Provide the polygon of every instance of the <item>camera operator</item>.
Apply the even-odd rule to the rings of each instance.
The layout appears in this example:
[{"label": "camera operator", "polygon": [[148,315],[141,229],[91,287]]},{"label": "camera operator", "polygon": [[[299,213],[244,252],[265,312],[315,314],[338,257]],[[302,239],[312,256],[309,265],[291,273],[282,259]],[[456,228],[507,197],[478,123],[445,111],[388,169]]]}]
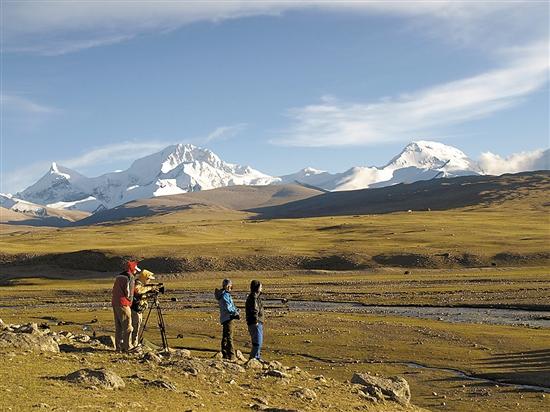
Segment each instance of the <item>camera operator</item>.
[{"label": "camera operator", "polygon": [[126,352],[130,350],[132,346],[130,340],[132,329],[132,319],[130,306],[132,305],[135,279],[134,275],[140,271],[136,261],[128,261],[126,267],[125,271],[116,276],[112,291],[112,306],[114,314],[115,326],[115,343],[116,351],[122,352]]},{"label": "camera operator", "polygon": [[132,325],[133,329],[131,336],[131,342],[133,347],[137,347],[139,343],[140,330],[143,318],[143,312],[147,309],[148,305],[147,299],[149,294],[152,292],[159,292],[160,288],[165,289],[161,284],[150,285],[149,282],[155,279],[154,273],[144,269],[135,280],[135,283],[133,299],[131,310]]}]

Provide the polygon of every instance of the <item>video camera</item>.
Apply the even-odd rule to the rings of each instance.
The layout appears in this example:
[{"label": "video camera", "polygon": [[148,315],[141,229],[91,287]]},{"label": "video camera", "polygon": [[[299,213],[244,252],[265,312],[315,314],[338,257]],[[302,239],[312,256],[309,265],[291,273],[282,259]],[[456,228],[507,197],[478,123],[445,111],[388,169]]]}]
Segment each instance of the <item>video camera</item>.
[{"label": "video camera", "polygon": [[154,284],[147,284],[147,286],[151,286],[154,288],[144,294],[148,297],[150,296],[152,297],[157,296],[160,292],[160,294],[164,294],[165,292],[165,287],[163,283],[158,283]]}]

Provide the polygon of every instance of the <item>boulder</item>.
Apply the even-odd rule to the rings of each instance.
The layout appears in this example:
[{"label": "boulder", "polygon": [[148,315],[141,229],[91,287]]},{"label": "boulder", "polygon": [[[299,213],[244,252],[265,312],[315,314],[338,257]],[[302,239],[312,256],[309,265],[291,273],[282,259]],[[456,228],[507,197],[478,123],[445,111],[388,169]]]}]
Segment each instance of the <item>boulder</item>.
[{"label": "boulder", "polygon": [[247,369],[263,369],[263,367],[262,363],[258,360],[254,358],[252,358],[245,363],[244,367]]},{"label": "boulder", "polygon": [[37,323],[29,323],[20,326],[13,331],[16,333],[25,333],[38,335],[42,334],[42,333],[38,327]]},{"label": "boulder", "polygon": [[410,389],[407,381],[401,377],[395,377],[385,378],[373,376],[364,373],[360,374],[355,373],[350,382],[362,385],[368,394],[377,397],[379,396],[377,389],[384,395],[397,402],[403,405],[408,405],[411,397]]},{"label": "boulder", "polygon": [[142,362],[155,363],[157,364],[162,362],[162,358],[160,356],[153,352],[147,352],[141,357],[140,361]]},{"label": "boulder", "polygon": [[317,398],[317,394],[312,390],[307,388],[299,388],[293,392],[292,395],[300,399],[304,399],[309,400],[311,401],[316,399]]},{"label": "boulder", "polygon": [[0,347],[16,349],[23,351],[52,352],[60,352],[58,344],[51,336],[45,336],[40,334],[24,333],[16,333],[4,331],[0,333]]},{"label": "boulder", "polygon": [[115,348],[115,339],[113,336],[109,335],[104,335],[100,336],[97,336],[96,339],[97,340],[102,344],[110,348]]},{"label": "boulder", "polygon": [[287,373],[274,369],[270,369],[272,370],[268,370],[266,373],[267,376],[272,376],[278,378],[291,378],[291,375]]},{"label": "boulder", "polygon": [[62,378],[64,380],[90,388],[90,387],[94,387],[108,389],[115,389],[124,388],[125,384],[122,378],[113,372],[107,369],[102,368],[100,369],[82,369],[69,374]]},{"label": "boulder", "polygon": [[150,387],[154,387],[173,391],[177,391],[177,388],[173,383],[158,379],[160,380],[156,380],[148,381],[146,382],[146,386]]}]

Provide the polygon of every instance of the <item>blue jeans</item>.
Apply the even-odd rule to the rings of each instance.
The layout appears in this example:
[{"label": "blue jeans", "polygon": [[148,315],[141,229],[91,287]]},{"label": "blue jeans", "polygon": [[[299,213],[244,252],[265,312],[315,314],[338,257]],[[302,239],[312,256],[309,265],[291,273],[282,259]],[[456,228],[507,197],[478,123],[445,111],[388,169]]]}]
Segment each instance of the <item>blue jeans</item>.
[{"label": "blue jeans", "polygon": [[252,349],[250,355],[250,359],[254,358],[261,359],[261,349],[263,342],[263,325],[261,322],[257,324],[248,325],[248,329],[251,337],[252,343]]}]

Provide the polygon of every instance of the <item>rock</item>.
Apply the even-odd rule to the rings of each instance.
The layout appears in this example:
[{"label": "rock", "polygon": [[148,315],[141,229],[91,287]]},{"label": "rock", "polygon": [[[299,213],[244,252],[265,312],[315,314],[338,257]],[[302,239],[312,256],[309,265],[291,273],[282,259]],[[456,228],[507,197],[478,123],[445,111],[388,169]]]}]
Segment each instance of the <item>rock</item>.
[{"label": "rock", "polygon": [[146,382],[146,386],[153,387],[170,390],[173,391],[177,391],[177,387],[172,383],[162,380],[158,379],[160,380],[155,380]]},{"label": "rock", "polygon": [[222,360],[223,359],[223,355],[222,352],[218,352],[212,357],[218,360]]},{"label": "rock", "polygon": [[110,348],[115,348],[115,339],[113,336],[109,335],[100,335],[102,336],[97,336],[96,339],[97,340],[102,344]]},{"label": "rock", "polygon": [[60,351],[58,344],[52,337],[39,334],[25,333],[16,333],[4,331],[0,333],[0,347],[5,347],[14,348],[23,351],[33,351],[54,352],[59,353]]},{"label": "rock", "polygon": [[283,365],[280,362],[276,361],[272,361],[268,363],[268,368],[273,369],[283,369]]},{"label": "rock", "polygon": [[226,371],[234,373],[242,373],[246,372],[245,368],[238,364],[230,362],[223,362],[223,367],[225,370]]},{"label": "rock", "polygon": [[272,376],[278,378],[291,378],[291,375],[276,369],[270,369],[272,370],[268,370],[266,373],[267,376]]},{"label": "rock", "polygon": [[49,405],[45,403],[41,403],[33,405],[33,408],[39,408],[50,409],[50,405]]},{"label": "rock", "polygon": [[263,367],[262,363],[258,360],[254,358],[252,358],[245,363],[244,367],[247,369],[263,369]]},{"label": "rock", "polygon": [[314,377],[315,380],[321,383],[327,383],[327,381],[323,375],[319,375]]},{"label": "rock", "polygon": [[115,389],[124,388],[125,384],[122,378],[113,372],[107,369],[102,368],[100,369],[82,369],[66,375],[63,379],[70,382],[84,386],[89,388],[94,387],[108,389]]},{"label": "rock", "polygon": [[171,349],[168,355],[171,358],[191,358],[191,351],[186,349]]},{"label": "rock", "polygon": [[162,362],[162,358],[153,352],[147,352],[141,357],[140,361],[142,362],[157,363],[157,364]]},{"label": "rock", "polygon": [[193,391],[189,390],[182,392],[187,396],[195,399],[199,399],[202,397],[199,394]]},{"label": "rock", "polygon": [[88,343],[91,341],[91,337],[88,335],[82,334],[74,336],[74,340],[75,340],[81,343]]},{"label": "rock", "polygon": [[293,392],[292,391],[292,395],[301,399],[314,400],[317,398],[317,394],[312,390],[307,388],[300,388]]},{"label": "rock", "polygon": [[38,334],[42,334],[42,333],[39,329],[37,323],[30,323],[22,325],[21,326],[15,329],[14,330],[15,333],[19,333]]},{"label": "rock", "polygon": [[384,395],[397,402],[404,405],[408,405],[411,397],[410,389],[407,381],[401,377],[396,377],[386,378],[376,377],[366,374],[367,373],[359,374],[355,373],[350,382],[362,385],[367,389],[368,393],[372,395],[377,387]]},{"label": "rock", "polygon": [[65,337],[67,339],[73,339],[75,337],[71,332],[67,331],[62,331],[58,333],[60,334],[58,335]]},{"label": "rock", "polygon": [[247,362],[247,358],[244,356],[240,350],[237,350],[236,352],[236,356],[238,360],[243,362]]},{"label": "rock", "polygon": [[251,400],[254,401],[262,405],[268,406],[268,401],[264,398],[259,397],[255,397]]}]

